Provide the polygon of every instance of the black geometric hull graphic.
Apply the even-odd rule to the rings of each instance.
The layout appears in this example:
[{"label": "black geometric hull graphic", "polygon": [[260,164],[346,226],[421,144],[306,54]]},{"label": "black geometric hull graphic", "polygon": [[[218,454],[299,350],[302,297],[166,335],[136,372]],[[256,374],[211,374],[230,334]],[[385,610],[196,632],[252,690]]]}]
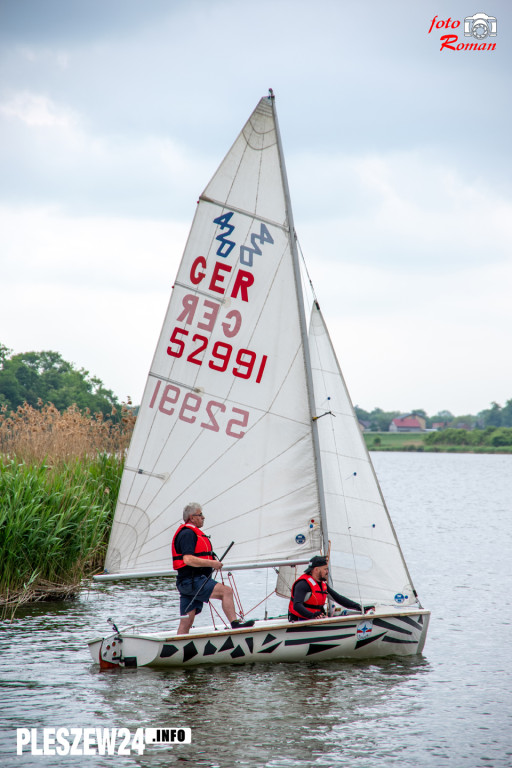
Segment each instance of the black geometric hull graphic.
[{"label": "black geometric hull graphic", "polygon": [[374,642],[381,638],[385,639],[385,633],[381,633],[371,636],[367,637],[357,641],[355,646],[357,650]]},{"label": "black geometric hull graphic", "polygon": [[327,651],[337,647],[336,643],[335,645],[317,644],[314,643],[309,645],[306,656],[310,656],[319,653]]},{"label": "black geometric hull graphic", "polygon": [[390,630],[410,636],[412,635],[412,631],[403,627],[397,625],[397,623],[391,623],[387,621],[379,619],[374,619],[373,623],[376,626]]},{"label": "black geometric hull graphic", "polygon": [[178,652],[178,648],[174,645],[164,644],[160,655],[161,658],[167,658],[173,655]]},{"label": "black geometric hull graphic", "polygon": [[243,657],[246,655],[240,645],[237,645],[235,649],[231,652],[231,656],[233,659]]},{"label": "black geometric hull graphic", "polygon": [[415,620],[409,617],[405,616],[406,617],[397,617],[396,621],[402,622],[416,629],[417,629],[421,630],[423,622],[422,620],[424,618],[420,616],[420,620],[419,621],[415,621]]},{"label": "black geometric hull graphic", "polygon": [[[286,634],[301,633],[301,634],[308,633],[333,632],[332,627],[326,626],[314,626],[308,625],[304,626],[303,622],[296,622],[286,630]],[[344,624],[343,627],[344,630],[355,628],[357,627],[357,623],[351,623],[349,624]]]},{"label": "black geometric hull graphic", "polygon": [[215,645],[209,641],[208,641],[204,649],[203,654],[205,656],[213,655],[217,653],[217,649]]},{"label": "black geometric hull graphic", "polygon": [[219,650],[219,652],[223,652],[224,651],[233,649],[234,647],[233,639],[230,637],[228,637],[222,646]]},{"label": "black geometric hull graphic", "polygon": [[272,654],[281,644],[281,642],[278,642],[278,643],[272,646],[268,646],[259,651],[259,654]]},{"label": "black geometric hull graphic", "polygon": [[[313,643],[326,641],[326,637],[306,637],[308,638],[293,639],[289,639],[285,640],[285,646],[299,645],[303,645]],[[339,640],[351,637],[353,637],[353,633],[346,634],[334,634],[330,635],[327,639],[331,641],[335,640]]]},{"label": "black geometric hull graphic", "polygon": [[194,643],[195,642],[190,642],[185,645],[183,652],[183,661],[186,662],[198,655],[198,651]]},{"label": "black geometric hull graphic", "polygon": [[[134,659],[134,666],[188,667],[203,664],[240,664],[256,662],[297,662],[310,660],[377,658],[390,655],[413,655],[423,650],[430,615],[428,611],[403,609],[395,612],[379,611],[369,616],[341,617],[290,623],[284,618],[257,621],[253,627],[239,630],[206,628],[194,630],[187,636],[122,633],[124,655]],[[97,663],[103,638],[97,638],[89,643],[92,658]]]}]

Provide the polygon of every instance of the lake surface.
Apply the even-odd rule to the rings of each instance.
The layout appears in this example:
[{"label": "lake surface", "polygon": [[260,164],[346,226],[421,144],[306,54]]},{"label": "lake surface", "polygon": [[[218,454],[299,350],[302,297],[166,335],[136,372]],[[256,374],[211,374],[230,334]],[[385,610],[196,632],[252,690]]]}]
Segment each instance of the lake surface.
[{"label": "lake surface", "polygon": [[[177,614],[176,592],[168,579],[95,586],[76,601],[27,607],[0,628],[0,765],[10,768],[21,766],[192,766],[215,768],[397,767],[510,768],[512,764],[511,625],[512,456],[400,453],[375,453],[372,457],[413,579],[422,603],[433,612],[423,656],[366,661],[200,668],[177,671],[148,669],[100,671],[91,661],[84,639],[105,632],[109,615],[122,626],[138,620],[154,621]],[[16,728],[89,727],[127,727],[134,733],[138,727],[192,727],[191,745],[148,746],[143,755],[63,757],[15,755]],[[236,577],[246,610],[258,599],[259,590],[246,575]],[[264,589],[267,574],[259,572],[258,579]],[[263,617],[263,606],[254,615]]]}]

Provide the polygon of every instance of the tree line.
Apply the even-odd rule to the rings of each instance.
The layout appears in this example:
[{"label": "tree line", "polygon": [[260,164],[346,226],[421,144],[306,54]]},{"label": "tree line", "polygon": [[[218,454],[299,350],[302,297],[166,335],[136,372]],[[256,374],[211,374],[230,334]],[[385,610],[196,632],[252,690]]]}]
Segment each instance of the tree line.
[{"label": "tree line", "polygon": [[[432,416],[428,415],[424,409],[416,409],[410,412],[425,419],[427,429],[433,429],[435,425],[442,425],[440,429],[481,430],[502,428],[512,428],[512,398],[503,407],[495,402],[491,403],[489,408],[483,410],[476,414],[465,414],[456,416],[447,410],[440,411]],[[384,411],[378,407],[369,412],[355,405],[355,411],[359,420],[368,425],[370,430],[381,432],[389,431],[389,427],[393,419],[405,415],[400,411]]]},{"label": "tree line", "polygon": [[15,354],[0,342],[0,408],[5,412],[15,411],[26,404],[36,409],[51,402],[61,412],[74,405],[83,411],[88,410],[92,413],[100,413],[114,420],[120,417],[121,409],[120,403],[112,391],[106,388],[101,380],[84,369],[77,369],[72,363],[65,361],[59,353],[54,351],[28,352]]},{"label": "tree line", "polygon": [[[101,413],[115,421],[121,412],[121,405],[112,391],[106,388],[101,380],[83,368],[77,369],[72,363],[65,361],[59,353],[54,351],[34,351],[16,354],[0,342],[0,407],[4,411],[15,411],[26,403],[35,409],[51,402],[61,412],[74,405],[83,411],[88,410],[93,413]],[[421,407],[412,412],[425,418],[427,429],[432,429],[435,424],[442,424],[444,428],[463,429],[512,428],[512,398],[503,407],[494,401],[490,407],[476,414],[453,415],[449,410],[442,410],[430,417]],[[375,407],[371,412],[355,405],[356,416],[373,431],[386,432],[394,418],[405,415],[400,411],[386,411]]]}]

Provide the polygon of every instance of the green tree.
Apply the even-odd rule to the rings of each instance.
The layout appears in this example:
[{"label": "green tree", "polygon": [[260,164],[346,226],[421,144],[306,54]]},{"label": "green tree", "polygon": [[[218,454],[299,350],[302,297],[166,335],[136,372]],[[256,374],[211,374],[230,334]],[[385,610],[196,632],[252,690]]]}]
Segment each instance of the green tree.
[{"label": "green tree", "polygon": [[389,427],[394,418],[398,417],[401,413],[398,411],[386,412],[379,408],[374,408],[370,415],[371,427],[372,431],[389,431]]},{"label": "green tree", "polygon": [[112,391],[105,388],[101,380],[84,369],[76,369],[74,365],[64,360],[59,353],[53,351],[29,352],[9,356],[10,350],[0,344],[0,403],[11,410],[15,410],[25,402],[36,408],[40,402],[44,404],[51,402],[61,411],[75,404],[82,410],[89,408],[93,412],[100,412],[106,415],[110,415],[114,406],[119,411],[119,403]]},{"label": "green tree", "polygon": [[502,408],[497,402],[491,402],[491,408],[483,411],[478,414],[478,423],[483,427],[491,426],[496,428],[502,426]]},{"label": "green tree", "polygon": [[512,429],[503,427],[495,430],[490,438],[490,444],[497,447],[506,446],[512,445]]},{"label": "green tree", "polygon": [[354,410],[358,419],[361,421],[370,421],[370,416],[369,412],[361,408],[357,405],[354,405]]},{"label": "green tree", "polygon": [[502,427],[512,427],[512,399],[507,401],[501,412],[502,420]]},{"label": "green tree", "polygon": [[0,370],[3,366],[3,364],[6,359],[12,354],[12,350],[11,350],[4,345],[0,343]]},{"label": "green tree", "polygon": [[442,410],[431,417],[427,417],[427,428],[432,428],[434,424],[439,423],[443,423],[447,425],[454,420],[454,416],[450,411],[446,410]]}]

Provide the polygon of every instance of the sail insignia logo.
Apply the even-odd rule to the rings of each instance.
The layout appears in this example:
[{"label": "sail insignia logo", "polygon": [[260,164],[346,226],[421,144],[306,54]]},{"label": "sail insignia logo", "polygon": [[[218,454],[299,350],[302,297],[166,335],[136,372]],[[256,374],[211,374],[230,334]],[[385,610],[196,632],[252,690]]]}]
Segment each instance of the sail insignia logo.
[{"label": "sail insignia logo", "polygon": [[369,635],[370,635],[373,629],[373,622],[370,620],[366,620],[359,623],[356,630],[357,634],[357,639],[359,640],[363,639]]},{"label": "sail insignia logo", "polygon": [[[463,21],[449,17],[448,19],[439,19],[436,14],[432,20],[427,34],[431,34],[437,30],[445,32],[440,37],[440,51],[446,50],[459,51],[491,51],[496,49],[496,43],[488,40],[497,36],[497,18],[478,11],[472,16],[468,16]],[[472,38],[472,41],[459,41],[459,34],[454,34],[454,30],[459,32],[463,30],[465,38]]]}]

